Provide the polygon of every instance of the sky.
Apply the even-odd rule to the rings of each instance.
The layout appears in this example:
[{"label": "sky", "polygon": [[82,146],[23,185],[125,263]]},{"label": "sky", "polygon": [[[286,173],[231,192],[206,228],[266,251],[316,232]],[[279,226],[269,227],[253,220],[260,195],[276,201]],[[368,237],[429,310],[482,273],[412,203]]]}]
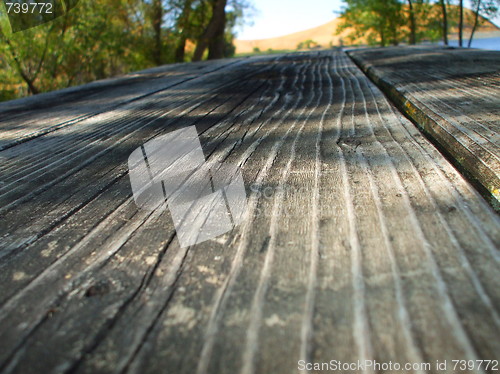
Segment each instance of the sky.
[{"label": "sky", "polygon": [[247,25],[238,31],[238,39],[248,40],[269,38],[284,35],[318,26],[328,22],[337,16],[333,11],[340,11],[342,4],[342,0],[250,0],[257,12],[256,16],[252,17],[253,25]]},{"label": "sky", "polygon": [[[253,25],[246,25],[238,30],[237,38],[244,40],[262,39],[285,35],[295,32],[315,27],[321,25],[330,21],[338,15],[333,11],[340,11],[343,3],[342,0],[250,0],[257,12],[252,19]],[[497,16],[493,21],[500,26],[500,16]],[[467,0],[464,5],[468,6]]]}]

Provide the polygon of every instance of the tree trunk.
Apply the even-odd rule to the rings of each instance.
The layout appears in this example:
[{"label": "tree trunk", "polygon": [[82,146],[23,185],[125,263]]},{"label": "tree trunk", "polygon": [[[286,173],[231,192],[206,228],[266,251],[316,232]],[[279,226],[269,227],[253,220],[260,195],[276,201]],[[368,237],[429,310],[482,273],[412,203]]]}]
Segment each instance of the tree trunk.
[{"label": "tree trunk", "polygon": [[152,22],[154,33],[154,46],[153,57],[154,61],[157,65],[161,65],[163,61],[162,60],[162,50],[161,33],[161,29],[163,13],[162,5],[161,0],[153,0],[153,7]]},{"label": "tree trunk", "polygon": [[14,47],[11,43],[9,39],[8,40],[0,29],[0,37],[6,44],[9,48],[10,53],[14,61],[15,67],[18,73],[25,82],[27,84],[29,92],[34,95],[40,92],[38,88],[34,84],[36,77],[31,78],[27,75],[22,66],[21,62],[18,58]]},{"label": "tree trunk", "polygon": [[462,47],[463,45],[463,0],[460,0],[459,5],[459,46]]},{"label": "tree trunk", "polygon": [[209,52],[208,57],[209,60],[213,59],[217,59],[225,57],[224,55],[225,45],[225,27],[226,21],[225,17],[219,24],[214,36],[210,41],[208,47]]},{"label": "tree trunk", "polygon": [[391,29],[391,43],[393,46],[397,46],[399,43],[398,37],[397,34],[397,29],[393,26]]},{"label": "tree trunk", "polygon": [[385,33],[383,27],[379,30],[380,38],[381,39],[380,42],[382,47],[385,47],[386,43],[385,38]]},{"label": "tree trunk", "polygon": [[175,54],[175,62],[184,62],[185,54],[185,47],[187,39],[187,29],[189,22],[189,16],[190,18],[192,0],[185,0],[182,12],[177,24],[178,28],[180,31],[180,35],[179,40],[176,47]]},{"label": "tree trunk", "polygon": [[36,86],[34,85],[34,81],[33,79],[29,79],[25,73],[21,70],[19,72],[21,76],[26,83],[28,87],[29,91],[32,95],[38,94],[40,92]]},{"label": "tree trunk", "polygon": [[177,44],[175,52],[175,62],[184,62],[185,54],[185,47],[187,39],[185,39],[187,38],[183,35],[182,34]]},{"label": "tree trunk", "polygon": [[481,0],[476,0],[477,2],[477,7],[476,7],[474,23],[471,33],[468,43],[468,48],[472,47],[471,46],[471,45],[475,31],[477,27],[479,19],[479,12],[480,8]]},{"label": "tree trunk", "polygon": [[414,10],[413,5],[411,0],[408,0],[410,19],[410,37],[409,44],[413,45],[416,44],[416,24]]},{"label": "tree trunk", "polygon": [[206,48],[210,45],[213,52],[208,54],[210,59],[223,57],[223,52],[222,54],[224,46],[219,44],[225,40],[220,38],[221,30],[223,35],[226,20],[225,7],[228,0],[212,0],[213,9],[210,21],[197,43],[193,58],[193,61],[200,61]]},{"label": "tree trunk", "polygon": [[440,0],[441,5],[442,9],[442,14],[443,22],[442,27],[443,25],[443,41],[446,46],[449,44],[448,41],[448,29],[447,12],[445,0]]}]

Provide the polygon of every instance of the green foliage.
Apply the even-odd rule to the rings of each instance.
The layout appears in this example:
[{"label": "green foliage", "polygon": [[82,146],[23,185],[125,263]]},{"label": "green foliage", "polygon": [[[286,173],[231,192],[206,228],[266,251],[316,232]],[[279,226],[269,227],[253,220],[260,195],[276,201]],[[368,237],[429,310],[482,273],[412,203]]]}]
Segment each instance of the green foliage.
[{"label": "green foliage", "polygon": [[342,21],[337,32],[340,33],[349,28],[353,31],[347,36],[351,42],[364,37],[369,44],[379,44],[383,46],[390,44],[398,45],[402,37],[402,27],[405,23],[404,16],[402,10],[402,4],[397,0],[345,0],[346,5],[342,12]]},{"label": "green foliage", "polygon": [[315,48],[319,46],[317,42],[313,40],[309,39],[301,42],[297,45],[297,49],[301,50],[302,49],[311,49]]},{"label": "green foliage", "polygon": [[474,16],[476,11],[481,17],[477,20],[481,23],[484,23],[485,19],[493,17],[498,14],[500,7],[500,0],[471,0],[471,8],[474,13],[470,15],[470,23],[473,24],[474,20],[473,14]]},{"label": "green foliage", "polygon": [[[52,21],[24,31],[12,33],[4,7],[0,4],[0,101],[66,87],[142,69],[165,63],[189,60],[192,47],[203,32],[210,20],[212,0],[80,0],[76,7],[63,16]],[[226,15],[226,28],[224,40],[224,56],[234,55],[234,29],[239,23],[248,5],[244,0],[229,0]]]},{"label": "green foliage", "polygon": [[[346,36],[350,43],[358,43],[377,44],[383,46],[411,41],[411,19],[412,13],[414,18],[414,26],[415,42],[428,41],[436,41],[443,36],[443,16],[439,1],[420,0],[344,0],[345,5],[341,13],[341,23],[337,30],[337,35],[349,30]],[[500,0],[471,0],[469,4],[472,10],[478,8],[481,15],[490,17],[498,13]],[[459,14],[458,1],[447,0],[447,21],[449,29],[455,29],[458,24]],[[473,12],[468,12],[467,24],[471,26],[474,22]],[[479,18],[480,23],[483,18]]]}]

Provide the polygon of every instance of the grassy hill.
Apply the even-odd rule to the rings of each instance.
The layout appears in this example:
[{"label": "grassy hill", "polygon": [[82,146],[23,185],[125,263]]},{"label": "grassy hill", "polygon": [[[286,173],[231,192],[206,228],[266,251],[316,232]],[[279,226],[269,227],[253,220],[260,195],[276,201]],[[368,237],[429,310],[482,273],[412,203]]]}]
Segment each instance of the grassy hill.
[{"label": "grassy hill", "polygon": [[245,53],[252,52],[255,48],[259,48],[260,51],[267,51],[268,49],[279,50],[296,49],[298,44],[307,40],[313,40],[323,47],[328,47],[331,45],[339,45],[340,36],[334,35],[337,27],[340,21],[337,17],[331,21],[327,23],[317,27],[274,38],[253,40],[235,40],[236,53]]},{"label": "grassy hill", "polygon": [[[336,18],[325,24],[313,28],[274,38],[251,40],[235,40],[236,53],[248,53],[253,52],[257,47],[259,51],[278,50],[293,50],[297,49],[298,44],[310,40],[316,42],[318,47],[325,48],[341,45],[341,41],[345,45],[347,40],[346,35],[350,33],[348,29],[340,35],[335,35],[337,27],[340,22],[340,18]],[[475,38],[496,36],[500,36],[500,29],[488,20],[484,20],[484,24],[479,27],[475,34]],[[464,30],[464,38],[468,38],[470,33],[471,26],[466,23]],[[457,31],[457,27],[450,27],[450,38],[455,38]],[[466,20],[472,18],[472,11],[465,9]]]}]

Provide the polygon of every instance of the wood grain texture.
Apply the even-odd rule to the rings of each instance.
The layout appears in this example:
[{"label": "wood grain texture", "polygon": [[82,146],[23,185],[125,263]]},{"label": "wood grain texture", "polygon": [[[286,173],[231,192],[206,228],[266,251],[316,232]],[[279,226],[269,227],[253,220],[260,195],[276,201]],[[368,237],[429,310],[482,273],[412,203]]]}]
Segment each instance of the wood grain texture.
[{"label": "wood grain texture", "polygon": [[[143,74],[141,81],[127,81],[124,87],[103,84],[103,92],[55,93],[39,99],[59,102],[52,111],[46,103],[32,109],[22,102],[5,104],[0,133],[2,141],[0,199],[0,373],[259,373],[286,374],[298,372],[298,361],[319,362],[374,359],[380,362],[431,362],[456,359],[499,359],[500,349],[500,282],[499,271],[500,219],[483,198],[398,110],[342,51],[324,51],[221,61],[194,65],[182,64]],[[226,161],[241,167],[248,199],[245,221],[225,235],[190,247],[180,248],[168,210],[144,211],[135,206],[128,178],[127,158],[134,149],[155,136],[195,124],[208,162]]]},{"label": "wood grain texture", "polygon": [[436,47],[393,47],[382,50],[378,49],[353,50],[348,52],[354,60],[394,102],[400,110],[408,116],[447,154],[454,164],[475,184],[496,210],[500,210],[500,52],[479,50]]}]

